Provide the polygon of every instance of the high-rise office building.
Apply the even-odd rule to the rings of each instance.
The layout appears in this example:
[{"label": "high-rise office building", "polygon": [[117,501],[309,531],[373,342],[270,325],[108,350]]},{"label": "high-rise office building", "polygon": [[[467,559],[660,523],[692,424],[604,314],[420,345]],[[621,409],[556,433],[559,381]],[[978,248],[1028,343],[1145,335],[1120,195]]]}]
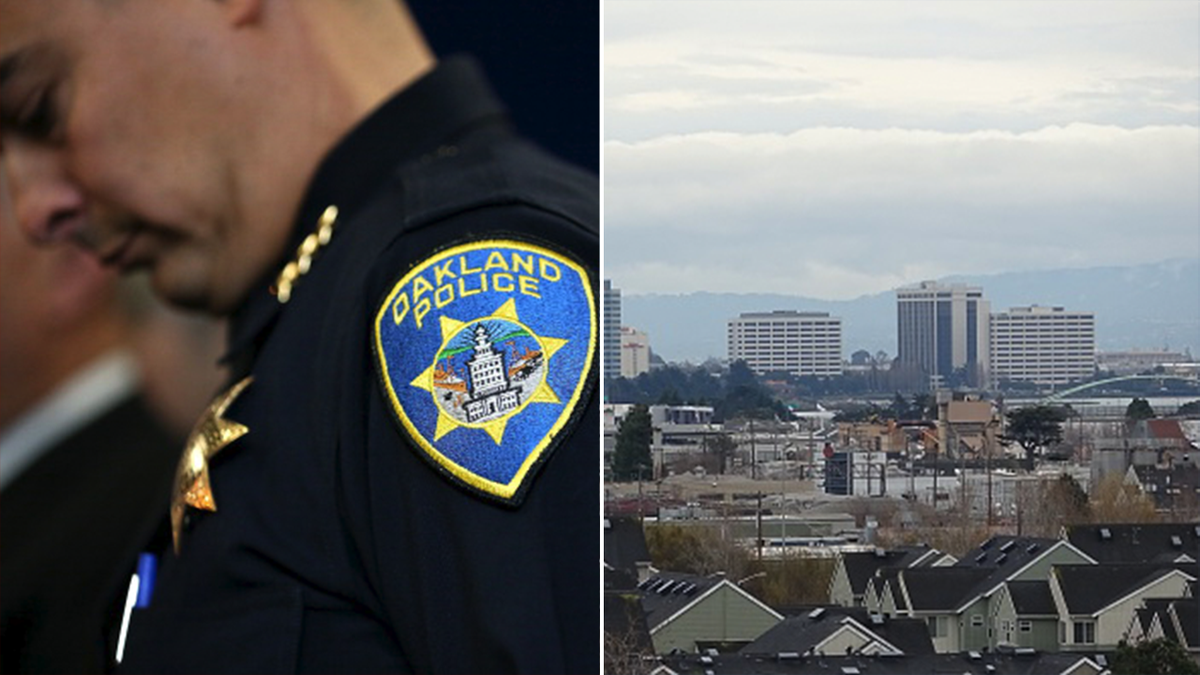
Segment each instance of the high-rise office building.
[{"label": "high-rise office building", "polygon": [[604,284],[603,349],[603,374],[605,379],[613,379],[620,376],[621,366],[621,294],[619,289],[613,286],[611,280],[605,278]]},{"label": "high-rise office building", "polygon": [[784,311],[775,311],[766,313],[742,313],[739,318],[729,320],[727,325],[728,355],[731,361],[743,359],[753,371],[760,374],[776,371],[790,373],[797,376],[833,376],[842,374],[842,323],[840,318],[831,316],[827,313]]},{"label": "high-rise office building", "polygon": [[990,303],[983,298],[982,288],[958,284],[943,285],[932,281],[925,281],[916,286],[897,289],[898,343],[898,362],[916,367],[928,378],[931,386],[941,386],[952,381],[970,386],[985,386],[988,381],[989,321]]},{"label": "high-rise office building", "polygon": [[1096,366],[1095,327],[1095,314],[1088,312],[1068,312],[1062,307],[1013,307],[1007,312],[996,313],[991,316],[990,336],[991,375],[996,380],[1006,379],[1058,385],[1089,378],[1094,374]]}]

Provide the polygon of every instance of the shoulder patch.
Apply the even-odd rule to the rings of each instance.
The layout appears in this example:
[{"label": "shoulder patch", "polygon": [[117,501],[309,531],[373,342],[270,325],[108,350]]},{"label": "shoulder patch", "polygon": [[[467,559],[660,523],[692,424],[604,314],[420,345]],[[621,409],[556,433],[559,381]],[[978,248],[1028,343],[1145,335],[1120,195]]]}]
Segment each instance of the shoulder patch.
[{"label": "shoulder patch", "polygon": [[393,286],[378,309],[374,324],[374,346],[381,388],[400,426],[418,452],[445,475],[474,492],[511,505],[519,504],[539,467],[574,420],[587,389],[589,373],[596,356],[598,329],[594,297],[587,270],[573,259],[536,243],[498,238],[451,246],[418,263]]}]

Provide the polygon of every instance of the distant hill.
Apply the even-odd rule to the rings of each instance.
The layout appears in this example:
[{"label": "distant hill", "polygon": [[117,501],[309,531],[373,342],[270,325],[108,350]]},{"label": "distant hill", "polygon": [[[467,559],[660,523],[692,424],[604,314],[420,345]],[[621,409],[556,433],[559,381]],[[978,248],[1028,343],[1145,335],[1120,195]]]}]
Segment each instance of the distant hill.
[{"label": "distant hill", "polygon": [[[1154,349],[1190,350],[1193,355],[1200,355],[1200,259],[1174,259],[1146,265],[947,277],[941,281],[967,283],[981,286],[993,312],[1034,304],[1096,313],[1097,345],[1099,350]],[[745,294],[701,292],[681,295],[624,295],[622,323],[649,332],[652,350],[668,361],[702,361],[709,357],[726,357],[725,322],[743,312],[781,310],[819,311],[843,318],[845,356],[860,349],[896,354],[896,309],[894,292],[869,295],[846,301],[832,301],[778,294]]]}]

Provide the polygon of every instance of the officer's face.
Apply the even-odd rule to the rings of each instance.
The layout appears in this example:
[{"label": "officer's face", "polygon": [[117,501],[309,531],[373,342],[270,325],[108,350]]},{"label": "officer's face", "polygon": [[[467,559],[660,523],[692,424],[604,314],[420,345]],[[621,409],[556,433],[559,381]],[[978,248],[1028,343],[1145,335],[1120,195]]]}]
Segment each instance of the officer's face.
[{"label": "officer's face", "polygon": [[78,0],[0,0],[0,97],[2,156],[20,228],[39,241],[70,240],[87,248],[105,262],[123,269],[149,267],[159,294],[179,304],[228,312],[263,271],[252,262],[266,256],[246,228],[233,227],[240,198],[231,188],[230,149],[238,141],[224,112],[230,101],[221,97],[222,85],[237,71],[218,41],[222,2]]}]

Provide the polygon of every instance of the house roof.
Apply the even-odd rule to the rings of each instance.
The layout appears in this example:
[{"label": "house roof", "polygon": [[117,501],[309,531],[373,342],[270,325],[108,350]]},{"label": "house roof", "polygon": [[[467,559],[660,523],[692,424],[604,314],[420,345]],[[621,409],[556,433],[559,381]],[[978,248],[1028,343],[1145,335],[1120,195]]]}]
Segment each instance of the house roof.
[{"label": "house roof", "polygon": [[640,518],[633,516],[609,516],[604,520],[603,539],[603,561],[614,568],[637,576],[638,563],[648,563],[651,559]]},{"label": "house roof", "polygon": [[906,601],[900,590],[897,578],[902,568],[896,567],[885,567],[877,570],[874,577],[870,579],[868,583],[877,600],[882,602],[886,588],[890,593],[897,611],[903,611],[908,609]]},{"label": "house roof", "polygon": [[1185,553],[1194,556],[1200,544],[1200,525],[1193,523],[1157,523],[1153,524],[1104,524],[1065,526],[1066,538],[1074,546],[1100,563],[1141,563],[1173,561]]},{"label": "house roof", "polygon": [[854,621],[855,627],[873,640],[885,642],[906,654],[933,654],[934,650],[926,622],[920,619],[872,617],[865,609],[830,606],[817,608],[788,618],[778,624],[741,650],[742,654],[757,655],[776,655],[782,653],[804,653],[814,649],[825,639],[847,626],[847,620]]},{"label": "house roof", "polygon": [[1187,441],[1187,437],[1183,432],[1179,424],[1178,420],[1170,419],[1151,419],[1146,421],[1147,429],[1151,437],[1157,439],[1169,439]]},{"label": "house roof", "polygon": [[1007,581],[1007,587],[1014,606],[1015,611],[1018,616],[1039,616],[1056,615],[1057,611],[1050,590],[1048,580],[1030,580],[1028,581]]},{"label": "house roof", "polygon": [[652,630],[697,600],[725,580],[723,574],[705,577],[681,573],[661,572],[640,583],[637,588],[641,598],[642,606],[646,613],[647,624]]},{"label": "house roof", "polygon": [[984,580],[990,577],[994,570],[990,568],[979,568],[950,566],[933,568],[918,568],[901,570],[899,575],[900,585],[905,589],[913,611],[952,611],[958,608],[964,600],[969,598],[970,592]]},{"label": "house roof", "polygon": [[1148,630],[1156,618],[1162,628],[1165,637],[1193,649],[1200,645],[1200,610],[1195,599],[1188,598],[1184,599],[1148,599],[1144,601],[1144,607],[1137,610],[1137,618],[1144,632]]},{"label": "house roof", "polygon": [[1005,577],[1018,570],[1058,543],[1058,539],[1031,537],[1017,537],[1005,535],[998,535],[990,538],[960,558],[955,567],[992,568]]},{"label": "house roof", "polygon": [[842,560],[854,595],[864,594],[868,582],[878,569],[885,567],[908,567],[919,562],[933,550],[927,546],[922,547],[906,547],[889,550],[863,551],[849,552],[842,554]]},{"label": "house roof", "polygon": [[1051,571],[1057,580],[1069,614],[1092,614],[1129,594],[1182,568],[1182,566],[1158,564],[1103,564],[1099,565],[1055,565]]}]

